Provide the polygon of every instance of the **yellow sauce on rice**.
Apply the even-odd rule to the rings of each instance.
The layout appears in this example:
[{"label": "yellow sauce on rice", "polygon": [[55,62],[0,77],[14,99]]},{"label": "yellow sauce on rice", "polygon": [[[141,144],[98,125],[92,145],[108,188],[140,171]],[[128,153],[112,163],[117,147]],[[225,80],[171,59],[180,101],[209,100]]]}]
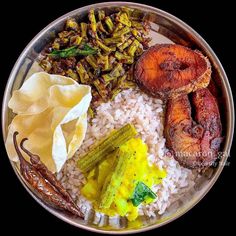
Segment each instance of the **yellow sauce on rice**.
[{"label": "yellow sauce on rice", "polygon": [[[135,207],[130,199],[132,196],[136,185],[138,181],[142,182],[150,188],[154,185],[162,183],[162,179],[166,177],[166,171],[163,169],[159,169],[154,165],[149,165],[147,157],[147,145],[139,138],[133,138],[120,147],[123,151],[133,152],[133,154],[127,166],[120,186],[114,197],[113,201],[109,209],[99,208],[101,191],[106,177],[110,174],[115,157],[107,159],[103,161],[95,168],[88,173],[87,178],[87,182],[80,191],[86,198],[92,202],[95,210],[99,212],[102,212],[110,216],[118,215],[127,217],[130,222],[136,219],[138,215],[138,207]],[[148,198],[142,203],[145,204],[151,203],[155,199]]]}]

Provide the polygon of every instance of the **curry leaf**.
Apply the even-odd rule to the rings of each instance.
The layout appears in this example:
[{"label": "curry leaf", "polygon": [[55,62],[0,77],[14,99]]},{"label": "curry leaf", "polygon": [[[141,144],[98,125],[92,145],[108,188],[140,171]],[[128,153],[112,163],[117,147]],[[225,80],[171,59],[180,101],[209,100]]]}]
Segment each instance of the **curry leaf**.
[{"label": "curry leaf", "polygon": [[91,47],[87,44],[86,43],[82,49],[77,48],[79,47],[78,46],[74,46],[72,47],[60,50],[55,50],[50,53],[49,56],[56,57],[64,58],[76,56],[85,56],[98,53],[97,52],[97,49],[95,49]]},{"label": "curry leaf", "polygon": [[133,205],[137,207],[140,204],[148,198],[148,197],[154,199],[157,197],[155,193],[146,185],[143,182],[139,181],[136,186],[134,191],[133,195],[130,200],[131,200]]}]

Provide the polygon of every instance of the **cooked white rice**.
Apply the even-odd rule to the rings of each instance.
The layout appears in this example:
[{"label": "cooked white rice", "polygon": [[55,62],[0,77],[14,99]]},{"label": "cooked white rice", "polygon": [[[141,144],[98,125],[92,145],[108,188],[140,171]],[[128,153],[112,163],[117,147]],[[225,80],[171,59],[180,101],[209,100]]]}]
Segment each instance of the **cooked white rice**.
[{"label": "cooked white rice", "polygon": [[[172,203],[178,199],[194,185],[194,180],[195,176],[191,170],[181,167],[175,159],[170,154],[169,156],[165,146],[165,140],[163,136],[163,105],[161,99],[153,98],[138,90],[134,89],[130,89],[124,91],[117,96],[114,101],[102,104],[97,109],[97,115],[91,122],[88,127],[85,139],[80,149],[73,159],[69,160],[65,165],[62,171],[58,174],[58,178],[76,201],[78,205],[85,214],[92,208],[90,202],[80,195],[80,189],[86,181],[83,175],[76,167],[76,161],[79,157],[81,155],[86,152],[93,143],[108,134],[109,134],[111,130],[119,128],[127,123],[132,123],[135,127],[143,141],[147,144],[149,151],[149,161],[156,164],[160,168],[165,168],[167,172],[167,177],[163,180],[162,184],[157,185],[152,188],[157,194],[157,198],[153,203],[146,205],[140,205],[139,210],[140,215],[154,216],[156,214],[163,214],[167,208]],[[95,224],[103,225],[103,214],[99,213],[96,213],[94,219]],[[116,221],[116,219],[111,218],[110,221]]]}]

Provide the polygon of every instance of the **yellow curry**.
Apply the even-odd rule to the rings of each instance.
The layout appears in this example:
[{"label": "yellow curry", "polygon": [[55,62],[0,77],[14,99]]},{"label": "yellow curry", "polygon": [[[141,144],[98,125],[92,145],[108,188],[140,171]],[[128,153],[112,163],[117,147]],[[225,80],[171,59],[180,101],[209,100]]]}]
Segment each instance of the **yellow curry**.
[{"label": "yellow curry", "polygon": [[[137,202],[134,198],[135,193],[137,197],[137,191],[143,190],[144,188],[149,189],[150,194],[147,195],[142,203],[147,204],[155,200],[155,194],[151,190],[152,186],[161,183],[162,179],[166,177],[166,172],[164,169],[160,170],[154,165],[149,165],[147,157],[147,145],[139,138],[132,138],[124,144],[119,147],[120,150],[124,152],[131,153],[130,157],[125,167],[119,186],[113,197],[109,208],[101,206],[101,201],[102,191],[106,182],[106,180],[109,176],[114,168],[114,164],[119,156],[115,155],[111,156],[99,163],[87,174],[87,182],[84,186],[81,191],[84,196],[93,203],[95,210],[111,216],[118,214],[121,216],[126,216],[130,222],[138,217],[138,206],[140,202]],[[116,185],[116,179],[113,184]]]}]

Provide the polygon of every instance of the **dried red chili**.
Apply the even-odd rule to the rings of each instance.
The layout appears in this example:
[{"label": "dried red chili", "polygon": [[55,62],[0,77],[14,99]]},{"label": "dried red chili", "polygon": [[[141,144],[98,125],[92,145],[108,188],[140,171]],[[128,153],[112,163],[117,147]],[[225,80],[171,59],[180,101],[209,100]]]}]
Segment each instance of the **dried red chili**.
[{"label": "dried red chili", "polygon": [[19,158],[20,164],[20,169],[21,173],[24,178],[33,188],[40,196],[41,198],[49,204],[61,209],[66,210],[74,214],[83,218],[83,214],[82,213],[75,204],[69,194],[63,187],[56,178],[54,174],[48,170],[46,166],[41,162],[39,156],[33,154],[24,147],[23,144],[27,139],[23,139],[20,144],[21,149],[28,155],[30,156],[31,163],[25,160],[18,146],[16,138],[19,132],[14,132],[13,137],[13,141],[16,152]]}]

